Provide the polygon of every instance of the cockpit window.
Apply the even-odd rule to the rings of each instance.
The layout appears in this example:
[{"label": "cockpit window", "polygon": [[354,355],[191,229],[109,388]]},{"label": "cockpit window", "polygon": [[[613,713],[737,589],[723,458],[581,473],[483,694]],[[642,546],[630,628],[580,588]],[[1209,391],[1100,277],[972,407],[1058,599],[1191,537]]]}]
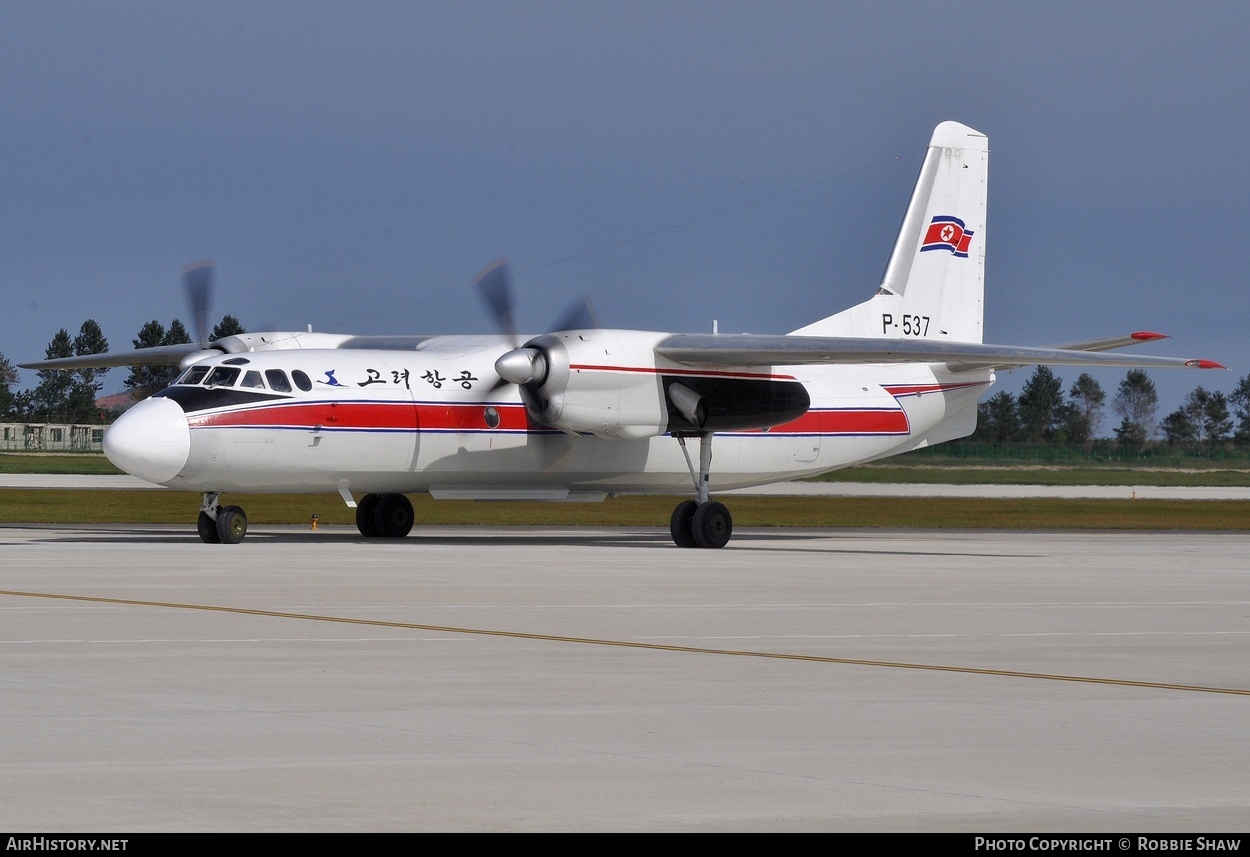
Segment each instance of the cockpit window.
[{"label": "cockpit window", "polygon": [[301,370],[292,370],[291,375],[292,379],[297,387],[301,390],[306,392],[312,390],[312,383],[308,376]]},{"label": "cockpit window", "polygon": [[240,373],[240,369],[232,367],[218,366],[212,370],[205,383],[208,386],[233,386]]},{"label": "cockpit window", "polygon": [[244,375],[243,381],[240,386],[244,388],[264,389],[264,384],[260,372],[255,370],[248,370]]},{"label": "cockpit window", "polygon": [[292,387],[285,373],[279,369],[271,369],[265,371],[265,377],[268,382],[270,388],[274,391],[288,393],[292,391]]},{"label": "cockpit window", "polygon": [[205,366],[193,366],[186,371],[180,379],[174,383],[182,385],[195,385],[201,383],[209,371],[209,367]]}]

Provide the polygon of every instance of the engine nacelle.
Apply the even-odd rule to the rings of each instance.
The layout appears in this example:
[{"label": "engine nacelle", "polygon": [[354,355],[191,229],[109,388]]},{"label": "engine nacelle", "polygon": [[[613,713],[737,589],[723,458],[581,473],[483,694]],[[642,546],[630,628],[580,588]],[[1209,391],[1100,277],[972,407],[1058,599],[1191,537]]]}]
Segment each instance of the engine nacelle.
[{"label": "engine nacelle", "polygon": [[805,413],[811,403],[805,388],[799,382],[757,372],[702,372],[669,364],[657,365],[654,347],[667,333],[594,329],[542,335],[500,358],[496,365],[502,377],[519,385],[530,419],[537,424],[572,432],[585,432],[605,437],[639,439],[674,432],[728,431],[764,428],[789,422]]},{"label": "engine nacelle", "polygon": [[543,376],[520,386],[530,419],[539,424],[572,432],[588,432],[599,436],[630,439],[655,436],[666,432],[668,417],[661,380],[655,369],[654,345],[659,336],[648,333],[595,329],[543,335],[529,341],[523,348],[536,350],[545,362]]}]

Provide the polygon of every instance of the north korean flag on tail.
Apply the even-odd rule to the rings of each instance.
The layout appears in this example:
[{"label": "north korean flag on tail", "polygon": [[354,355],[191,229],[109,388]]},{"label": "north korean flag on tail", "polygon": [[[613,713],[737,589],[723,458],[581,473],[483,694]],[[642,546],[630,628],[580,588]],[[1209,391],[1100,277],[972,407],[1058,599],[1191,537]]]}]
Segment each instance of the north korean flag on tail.
[{"label": "north korean flag on tail", "polygon": [[941,250],[948,250],[955,256],[964,258],[968,257],[968,251],[974,232],[966,231],[964,222],[958,218],[950,216],[935,216],[925,234],[920,251]]}]

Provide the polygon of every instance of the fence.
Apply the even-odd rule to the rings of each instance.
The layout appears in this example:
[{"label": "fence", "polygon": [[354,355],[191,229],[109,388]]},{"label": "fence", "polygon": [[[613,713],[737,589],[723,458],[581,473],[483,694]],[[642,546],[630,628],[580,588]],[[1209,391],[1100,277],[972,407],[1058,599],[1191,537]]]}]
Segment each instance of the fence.
[{"label": "fence", "polygon": [[86,425],[27,423],[2,423],[0,427],[0,450],[11,451],[102,451],[102,439],[106,427],[99,425]]}]

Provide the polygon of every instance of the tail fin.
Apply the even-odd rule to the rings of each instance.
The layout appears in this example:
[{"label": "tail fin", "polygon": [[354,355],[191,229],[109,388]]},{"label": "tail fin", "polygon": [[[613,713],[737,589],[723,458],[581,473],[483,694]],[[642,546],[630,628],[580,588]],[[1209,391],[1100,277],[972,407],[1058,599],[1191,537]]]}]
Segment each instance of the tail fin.
[{"label": "tail fin", "polygon": [[962,124],[946,121],[936,127],[877,295],[868,301],[792,332],[797,335],[935,339],[958,342],[982,342],[988,147],[986,136]]}]

